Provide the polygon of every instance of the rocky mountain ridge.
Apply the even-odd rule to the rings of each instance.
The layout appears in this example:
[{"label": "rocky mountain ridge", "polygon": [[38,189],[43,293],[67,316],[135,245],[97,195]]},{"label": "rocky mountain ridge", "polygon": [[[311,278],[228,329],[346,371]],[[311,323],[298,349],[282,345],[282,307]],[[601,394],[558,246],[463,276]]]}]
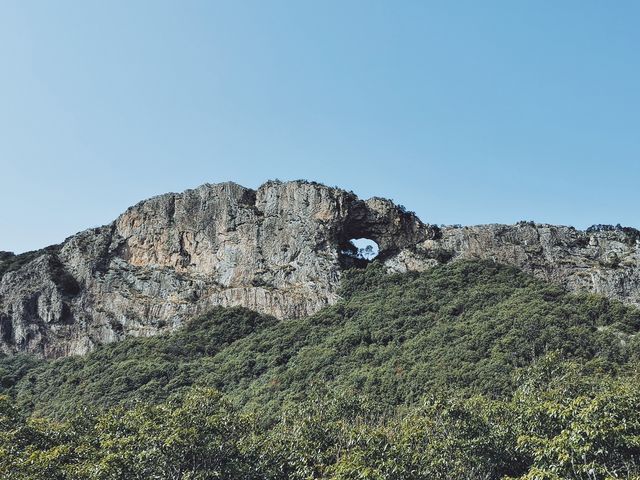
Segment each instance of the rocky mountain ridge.
[{"label": "rocky mountain ridge", "polygon": [[27,351],[47,358],[86,353],[99,344],[116,341],[128,335],[147,336],[176,328],[189,317],[215,306],[243,306],[284,319],[309,315],[338,300],[338,287],[342,270],[365,261],[354,256],[349,239],[368,238],[378,242],[380,259],[390,271],[424,270],[436,264],[470,258],[489,259],[518,267],[536,276],[577,291],[592,291],[634,305],[640,305],[640,242],[636,230],[607,229],[585,232],[571,228],[525,222],[509,226],[440,227],[424,223],[412,213],[384,198],[358,199],[353,193],[307,181],[284,182],[271,181],[254,190],[233,183],[209,184],[178,194],[173,193],[151,198],[130,208],[109,225],[80,232],[59,245],[17,256],[0,251],[0,350],[5,353]]}]

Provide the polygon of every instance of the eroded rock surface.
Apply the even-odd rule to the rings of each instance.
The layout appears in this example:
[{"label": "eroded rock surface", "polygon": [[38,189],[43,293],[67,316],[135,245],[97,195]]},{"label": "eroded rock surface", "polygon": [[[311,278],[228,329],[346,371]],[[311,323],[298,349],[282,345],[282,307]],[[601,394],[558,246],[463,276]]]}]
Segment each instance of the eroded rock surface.
[{"label": "eroded rock surface", "polygon": [[583,291],[596,293],[640,307],[640,232],[634,229],[584,232],[571,227],[522,222],[515,225],[483,225],[467,227],[443,227],[435,237],[422,242],[387,261],[389,269],[395,271],[422,270],[434,264],[465,259],[484,259],[517,267],[541,279],[561,285],[572,291]]},{"label": "eroded rock surface", "polygon": [[514,265],[539,277],[573,289],[596,292],[640,306],[640,260],[638,239],[634,235],[620,231],[586,233],[567,227],[523,223],[511,226],[438,227],[422,223],[415,215],[385,199],[360,200],[352,193],[306,181],[290,182],[268,182],[255,191],[233,183],[207,185],[179,194],[166,194],[142,202],[126,211],[110,225],[81,232],[57,246],[18,256],[0,251],[0,349],[6,353],[26,351],[49,357],[86,353],[97,345],[118,340],[128,335],[145,336],[176,328],[188,317],[217,305],[243,306],[284,319],[311,314],[336,301],[341,270],[358,262],[344,253],[350,239],[363,237],[375,240],[380,248],[379,257],[391,271],[422,270],[439,263],[466,258],[481,258]]},{"label": "eroded rock surface", "polygon": [[299,317],[313,313],[337,300],[337,291],[342,265],[340,251],[349,239],[367,232],[375,232],[382,249],[390,252],[426,239],[430,230],[415,217],[383,199],[359,200],[353,193],[308,182],[268,182],[255,191],[233,183],[207,185],[179,194],[167,194],[144,201],[126,211],[110,225],[82,232],[46,252],[31,254],[26,263],[15,269],[15,258],[6,252],[0,262],[14,261],[14,269],[6,272],[0,281],[0,345],[3,352],[27,351],[50,357],[85,353],[98,344],[117,340],[127,335],[146,336],[177,327],[188,317],[216,305],[243,306],[281,318]]}]

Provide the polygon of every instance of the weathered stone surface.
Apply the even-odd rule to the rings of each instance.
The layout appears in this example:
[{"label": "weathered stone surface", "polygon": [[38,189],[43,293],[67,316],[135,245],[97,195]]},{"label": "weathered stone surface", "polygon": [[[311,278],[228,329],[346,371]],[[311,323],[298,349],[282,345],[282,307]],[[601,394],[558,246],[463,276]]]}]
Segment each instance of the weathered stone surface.
[{"label": "weathered stone surface", "polygon": [[363,201],[350,192],[300,180],[296,182],[269,182],[254,191],[233,183],[207,185],[179,194],[168,194],[146,200],[127,210],[110,225],[81,232],[58,246],[17,256],[0,251],[0,350],[7,353],[26,351],[49,357],[86,353],[97,345],[118,340],[128,335],[147,336],[175,328],[190,316],[214,306],[243,306],[284,319],[311,314],[336,301],[341,270],[357,261],[343,254],[349,239],[364,237],[377,241],[381,257],[390,271],[422,270],[439,263],[465,258],[485,258],[512,265],[572,289],[596,292],[640,306],[640,260],[638,239],[621,231],[583,233],[572,228],[524,223],[512,226],[438,227],[423,224],[417,217],[385,199],[375,198]]},{"label": "weathered stone surface", "polygon": [[485,259],[517,267],[541,279],[562,285],[572,291],[584,291],[597,293],[640,307],[640,242],[636,231],[626,232],[620,230],[585,232],[569,227],[522,222],[515,225],[483,225],[468,227],[442,227],[438,238],[425,241],[387,261],[389,269],[393,271],[422,270],[434,264],[463,259]]},{"label": "weathered stone surface", "polygon": [[563,285],[570,289],[595,292],[640,307],[640,243],[635,235],[620,231],[584,232],[572,228],[541,224],[522,223],[514,226],[488,225],[464,228],[444,229],[440,244],[444,249],[456,252],[456,258],[483,258],[516,266],[542,279]]},{"label": "weathered stone surface", "polygon": [[[179,194],[167,194],[144,201],[126,211],[110,225],[82,232],[68,239],[53,252],[37,255],[20,268],[6,272],[0,281],[0,344],[3,352],[27,351],[50,357],[84,353],[98,344],[114,341],[127,335],[146,336],[177,327],[187,317],[216,305],[231,306],[240,305],[281,318],[297,317],[310,314],[337,300],[336,292],[341,270],[340,249],[348,240],[363,232],[374,231],[382,247],[390,251],[426,239],[429,231],[414,215],[404,212],[387,200],[375,199],[364,202],[351,193],[308,182],[268,182],[255,191],[233,183],[207,185]],[[64,287],[63,280],[71,283],[74,288]],[[6,253],[0,260],[12,258]]]}]

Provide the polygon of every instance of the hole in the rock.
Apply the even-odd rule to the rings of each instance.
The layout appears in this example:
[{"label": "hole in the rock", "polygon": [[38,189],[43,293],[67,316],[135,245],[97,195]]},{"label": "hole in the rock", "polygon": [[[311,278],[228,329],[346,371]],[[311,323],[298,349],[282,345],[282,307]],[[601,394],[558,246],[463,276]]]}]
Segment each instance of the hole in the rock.
[{"label": "hole in the rock", "polygon": [[371,261],[377,257],[379,253],[379,246],[374,240],[366,238],[355,238],[349,241],[347,248],[343,250],[343,254],[358,260]]},{"label": "hole in the rock", "polygon": [[379,247],[377,243],[373,240],[366,238],[358,238],[356,239],[351,239],[350,242],[357,250],[356,256],[364,260],[371,261],[377,257],[379,253]]}]

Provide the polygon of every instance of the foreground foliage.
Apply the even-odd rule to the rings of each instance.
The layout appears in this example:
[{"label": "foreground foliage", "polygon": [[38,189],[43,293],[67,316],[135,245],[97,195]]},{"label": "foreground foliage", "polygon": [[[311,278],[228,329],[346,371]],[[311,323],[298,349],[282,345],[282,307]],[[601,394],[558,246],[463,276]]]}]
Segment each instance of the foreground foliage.
[{"label": "foreground foliage", "polygon": [[418,406],[388,410],[374,400],[348,392],[333,393],[318,388],[304,403],[283,410],[273,425],[264,429],[256,416],[235,409],[220,393],[210,389],[193,389],[175,401],[151,405],[143,403],[130,408],[114,407],[95,416],[86,410],[62,422],[20,416],[7,397],[0,398],[0,476],[7,479],[207,479],[220,478],[265,479],[492,479],[637,478],[640,473],[640,387],[637,374],[615,379],[608,377],[595,381],[574,363],[559,364],[554,356],[542,359],[527,372],[526,380],[509,399],[497,400],[482,396],[465,399],[445,399],[434,396],[425,397]]}]

